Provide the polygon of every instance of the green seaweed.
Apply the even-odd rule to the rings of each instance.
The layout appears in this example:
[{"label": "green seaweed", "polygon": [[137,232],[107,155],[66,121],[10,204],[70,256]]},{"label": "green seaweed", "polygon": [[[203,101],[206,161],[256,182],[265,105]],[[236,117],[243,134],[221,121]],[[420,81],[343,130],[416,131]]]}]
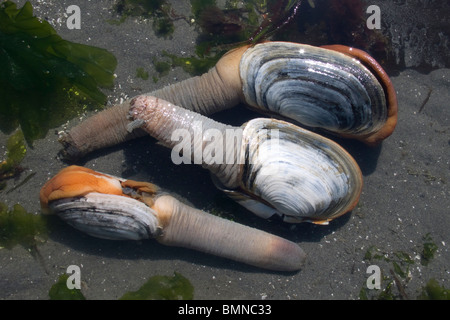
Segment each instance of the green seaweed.
[{"label": "green seaweed", "polygon": [[210,53],[223,50],[222,47],[228,49],[233,46],[246,42],[259,25],[258,14],[256,14],[251,1],[241,5],[231,4],[229,2],[225,9],[218,8],[215,1],[201,0],[191,0],[191,12],[194,17],[190,19],[200,28],[200,44],[195,52],[201,57]]},{"label": "green seaweed", "polygon": [[387,258],[385,253],[384,253],[379,249],[374,246],[370,246],[365,253],[364,258],[364,260],[386,260]]},{"label": "green seaweed", "polygon": [[400,276],[400,277],[405,278],[407,277],[409,269],[407,268],[405,272],[398,262],[394,261],[392,261],[393,268],[394,272]]},{"label": "green seaweed", "polygon": [[157,36],[166,38],[171,36],[174,31],[174,27],[173,20],[170,16],[171,10],[172,10],[170,4],[163,0],[118,0],[114,6],[114,9],[123,17],[118,21],[110,21],[108,22],[117,24],[121,23],[129,16],[140,16],[148,19],[152,19],[153,23],[153,28]]},{"label": "green seaweed", "polygon": [[22,170],[19,165],[25,156],[27,150],[23,134],[21,130],[18,130],[8,138],[6,146],[6,159],[0,162],[0,182],[7,179],[17,176]]},{"label": "green seaweed", "polygon": [[[370,246],[364,255],[364,259],[370,263],[377,261],[383,261],[391,265],[390,270],[390,276],[383,277],[383,289],[376,293],[363,286],[359,293],[359,298],[362,300],[374,299],[383,300],[409,299],[405,284],[411,281],[410,267],[414,265],[416,262],[409,253],[402,251],[395,251],[390,253],[384,252],[374,246]],[[449,299],[449,290],[438,285],[436,280],[431,279],[423,289],[421,295],[416,298],[421,299]],[[429,264],[438,248],[432,240],[431,236],[428,232],[423,238],[422,248],[417,248],[421,253],[421,259],[420,263],[425,266]],[[397,288],[396,292],[393,288]]]},{"label": "green seaweed", "polygon": [[32,254],[36,253],[38,241],[47,238],[47,226],[46,221],[42,215],[29,213],[19,204],[15,204],[11,210],[4,204],[0,202],[0,246],[10,249],[19,244],[29,250]]},{"label": "green seaweed", "polygon": [[217,63],[221,56],[221,54],[200,58],[194,56],[188,57],[179,57],[175,55],[167,53],[168,52],[163,52],[163,56],[168,57],[171,61],[171,65],[181,67],[183,70],[191,75],[196,76],[205,73]]},{"label": "green seaweed", "polygon": [[205,8],[211,7],[215,7],[216,5],[216,1],[214,0],[192,0],[190,1],[191,5],[191,11],[195,18],[198,19]]},{"label": "green seaweed", "polygon": [[402,278],[406,280],[408,276],[410,271],[410,265],[414,264],[414,261],[408,253],[401,251],[397,251],[393,253],[397,260],[391,259],[386,260],[392,262],[394,272]]},{"label": "green seaweed", "polygon": [[126,15],[133,16],[143,16],[147,18],[157,14],[158,10],[162,10],[163,5],[166,5],[166,1],[162,0],[118,0],[114,6],[117,11],[123,15],[128,16]]},{"label": "green seaweed", "polygon": [[261,12],[265,12],[264,18],[260,25],[250,38],[252,43],[256,43],[268,38],[278,33],[293,20],[302,2],[301,0],[253,0],[252,2],[256,9],[257,7]]},{"label": "green seaweed", "polygon": [[84,110],[97,108],[106,102],[106,96],[99,88],[113,87],[114,73],[117,64],[116,57],[104,49],[71,42],[61,38],[48,22],[39,19],[33,15],[33,7],[28,1],[19,10],[12,1],[4,1],[0,6],[0,80],[0,130],[9,132],[20,126],[28,143],[45,136],[49,128],[56,127]]},{"label": "green seaweed", "polygon": [[440,286],[437,280],[435,279],[430,279],[426,285],[422,288],[422,292],[417,298],[421,300],[450,300],[450,290],[444,287],[445,286]]},{"label": "green seaweed", "polygon": [[403,251],[397,251],[393,253],[398,259],[404,263],[409,264],[413,264],[414,262],[414,261],[409,254]]},{"label": "green seaweed", "polygon": [[217,8],[215,0],[191,0],[191,11],[197,24],[201,27],[204,34],[216,39],[218,43],[230,43],[230,40],[237,42],[241,41],[254,43],[267,38],[277,32],[291,20],[301,2],[297,0],[249,0],[244,2],[240,1],[228,1],[225,9]]},{"label": "green seaweed", "polygon": [[232,48],[245,43],[255,43],[265,39],[274,32],[279,31],[290,17],[289,15],[292,10],[299,2],[291,0],[251,0],[243,2],[237,1],[228,1],[225,9],[221,9],[216,6],[216,1],[212,0],[191,0],[191,12],[194,18],[190,20],[193,21],[201,28],[200,40],[195,50],[196,56],[186,58],[166,54],[171,60],[173,65],[180,66],[187,72],[192,75],[198,75],[207,71],[213,66],[224,53]]},{"label": "green seaweed", "polygon": [[49,296],[51,300],[86,300],[80,289],[69,289],[67,286],[67,280],[69,276],[66,274],[62,274],[59,278],[57,282],[50,288],[49,292]]},{"label": "green seaweed", "polygon": [[[158,61],[155,57],[152,62],[155,70],[160,77],[164,76],[168,74],[171,68],[176,67],[181,67],[184,71],[193,76],[197,76],[207,72],[211,68],[215,65],[220,58],[222,53],[213,56],[203,57],[203,58],[194,56],[186,57],[179,57],[169,53],[163,50],[162,54],[164,57],[169,59],[169,61],[159,60]],[[156,79],[154,76],[154,82],[155,80]]]},{"label": "green seaweed", "polygon": [[189,300],[193,299],[193,287],[189,281],[179,273],[175,272],[173,277],[157,275],[152,277],[143,285],[137,291],[125,293],[119,300]]},{"label": "green seaweed", "polygon": [[174,25],[171,19],[166,15],[162,15],[160,16],[156,16],[153,20],[153,27],[157,36],[166,38],[171,36],[173,34],[174,30]]},{"label": "green seaweed", "polygon": [[141,67],[136,69],[136,77],[140,78],[144,80],[147,80],[149,77],[149,73],[143,68]]},{"label": "green seaweed", "polygon": [[438,248],[436,244],[432,241],[431,235],[428,232],[423,238],[424,241],[423,248],[421,255],[421,264],[423,265],[427,265],[431,261],[434,256],[434,255]]},{"label": "green seaweed", "polygon": [[[190,21],[200,27],[201,33],[195,51],[195,56],[183,57],[163,52],[163,56],[170,61],[158,61],[154,59],[153,64],[160,77],[166,75],[171,67],[180,67],[192,76],[200,75],[212,68],[224,53],[234,47],[245,43],[261,41],[270,33],[279,29],[287,15],[299,1],[274,0],[270,1],[264,0],[250,0],[243,3],[238,1],[228,1],[225,9],[218,8],[215,0],[191,0],[191,17]],[[145,16],[145,12],[155,10],[156,6],[148,10],[141,3],[141,9],[133,12]],[[121,12],[127,12],[131,9],[126,9],[131,1],[122,1]],[[157,82],[159,77],[153,76],[153,81]],[[261,20],[265,21],[263,28],[260,24]],[[275,13],[272,13],[272,8],[276,8]],[[180,16],[187,21],[187,17]],[[269,21],[275,21],[274,25]]]},{"label": "green seaweed", "polygon": [[172,66],[171,63],[164,61],[158,61],[155,59],[154,58],[152,62],[153,64],[155,69],[161,77],[162,76],[167,75]]}]

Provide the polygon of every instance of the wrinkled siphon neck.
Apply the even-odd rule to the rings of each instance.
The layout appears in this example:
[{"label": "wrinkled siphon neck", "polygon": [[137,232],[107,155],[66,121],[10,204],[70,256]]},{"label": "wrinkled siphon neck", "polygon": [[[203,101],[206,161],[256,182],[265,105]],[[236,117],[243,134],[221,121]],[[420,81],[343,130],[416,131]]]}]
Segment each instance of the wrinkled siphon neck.
[{"label": "wrinkled siphon neck", "polygon": [[239,92],[229,85],[219,73],[215,66],[205,74],[184,80],[147,94],[145,95],[155,96],[162,99],[189,110],[205,115],[210,115],[228,109],[232,108],[238,105],[240,100]]},{"label": "wrinkled siphon neck", "polygon": [[130,116],[133,120],[129,129],[141,128],[172,150],[171,156],[174,163],[195,164],[200,165],[209,170],[221,180],[227,187],[232,188],[238,186],[238,178],[240,153],[242,136],[240,128],[223,124],[196,113],[177,106],[169,102],[155,97],[139,96],[131,102]]},{"label": "wrinkled siphon neck", "polygon": [[[214,68],[205,74],[191,78],[185,80],[148,93],[146,95],[159,97],[185,109],[194,111],[204,115],[208,115],[237,106],[241,100],[241,84],[238,71],[240,58],[246,47],[233,50],[222,57]],[[128,123],[127,117],[130,99],[121,104],[115,105],[89,118],[70,130],[61,140],[64,148],[61,155],[68,160],[76,160],[95,150],[112,146],[145,135],[143,131],[135,130],[130,133],[127,129]]]},{"label": "wrinkled siphon neck", "polygon": [[157,199],[152,209],[157,212],[161,227],[161,234],[155,239],[160,243],[171,246],[179,246],[192,249],[260,267],[273,270],[286,271],[299,270],[305,261],[305,253],[297,244],[274,235],[227,220],[187,206],[170,196],[162,196]]}]

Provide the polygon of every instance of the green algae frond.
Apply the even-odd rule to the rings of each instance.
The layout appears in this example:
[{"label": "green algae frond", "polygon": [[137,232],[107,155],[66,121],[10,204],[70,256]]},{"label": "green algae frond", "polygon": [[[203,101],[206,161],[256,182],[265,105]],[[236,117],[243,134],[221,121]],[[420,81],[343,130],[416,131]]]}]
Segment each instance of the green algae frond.
[{"label": "green algae frond", "polygon": [[440,286],[437,280],[435,279],[430,279],[426,285],[422,288],[422,292],[418,297],[418,299],[423,300],[450,300],[450,290],[444,287],[445,286]]},{"label": "green algae frond", "polygon": [[144,68],[140,67],[136,69],[136,77],[140,78],[144,80],[147,80],[149,78],[149,74]]},{"label": "green algae frond", "polygon": [[99,88],[113,87],[114,73],[117,64],[116,57],[104,49],[75,43],[62,39],[48,22],[39,19],[33,15],[33,6],[27,1],[22,8],[18,9],[13,1],[5,1],[0,4],[0,71],[0,129],[5,132],[10,132],[20,126],[28,143],[36,139],[44,137],[48,130],[61,124],[88,109],[97,108],[106,102],[106,96]]},{"label": "green algae frond", "polygon": [[19,204],[15,204],[10,210],[7,205],[0,203],[0,246],[5,248],[10,249],[19,244],[30,251],[33,255],[35,253],[39,240],[47,237],[47,224],[42,215],[29,213]]},{"label": "green algae frond", "polygon": [[[374,299],[381,300],[395,300],[400,299],[407,300],[411,299],[412,295],[408,290],[408,283],[414,279],[412,271],[419,257],[416,253],[411,254],[403,251],[395,251],[389,252],[381,250],[372,245],[364,254],[364,260],[370,263],[376,264],[380,263],[390,271],[382,273],[381,290],[368,289],[364,284],[359,293],[359,299],[364,300]],[[422,289],[421,293],[416,299],[437,300],[449,300],[450,296],[449,289],[439,285],[436,279],[430,279]],[[433,259],[438,247],[433,241],[429,232],[422,237],[423,243],[416,248],[416,252],[420,252],[420,261],[422,266],[427,266]]]},{"label": "green algae frond", "polygon": [[121,19],[118,21],[109,21],[112,23],[117,24],[123,22],[129,16],[139,16],[145,19],[151,19],[153,22],[153,28],[157,36],[166,38],[171,37],[174,31],[173,19],[171,17],[172,8],[168,2],[163,0],[120,0],[115,3],[114,8],[121,15]]},{"label": "green algae frond", "polygon": [[17,130],[14,134],[9,137],[7,141],[5,159],[0,159],[0,191],[7,185],[3,181],[10,178],[16,177],[22,170],[19,166],[27,151],[23,134],[21,130]]},{"label": "green algae frond", "polygon": [[79,289],[69,289],[67,286],[67,281],[69,277],[67,274],[62,274],[59,278],[57,282],[53,285],[49,291],[49,294],[50,300],[87,300]]},{"label": "green algae frond", "polygon": [[193,293],[194,289],[189,280],[180,274],[175,272],[173,277],[157,275],[152,277],[143,285],[137,291],[125,293],[119,300],[193,300]]},{"label": "green algae frond", "polygon": [[421,255],[421,264],[426,266],[433,259],[434,255],[438,248],[436,244],[432,241],[431,235],[428,232],[423,238],[424,241],[423,248]]}]

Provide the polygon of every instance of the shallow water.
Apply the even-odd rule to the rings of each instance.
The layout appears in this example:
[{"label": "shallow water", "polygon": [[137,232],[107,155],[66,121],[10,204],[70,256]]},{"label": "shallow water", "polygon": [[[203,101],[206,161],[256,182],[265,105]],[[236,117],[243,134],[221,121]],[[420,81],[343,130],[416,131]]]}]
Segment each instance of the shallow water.
[{"label": "shallow water", "polygon": [[[47,299],[50,288],[71,264],[80,267],[83,293],[87,299],[117,299],[127,292],[136,290],[153,276],[180,273],[190,281],[194,288],[194,299],[358,299],[362,289],[371,298],[377,298],[380,291],[367,289],[368,267],[377,264],[386,278],[381,284],[384,289],[393,281],[392,269],[401,281],[401,287],[394,285],[391,294],[398,298],[415,299],[429,280],[435,278],[441,286],[449,287],[449,235],[450,219],[449,164],[450,70],[441,49],[442,43],[419,41],[429,31],[428,39],[437,34],[437,39],[448,38],[448,23],[439,26],[439,16],[429,25],[397,20],[395,10],[409,12],[423,3],[387,4],[380,0],[382,24],[381,30],[395,45],[387,68],[397,92],[399,104],[399,121],[395,133],[378,147],[370,148],[353,141],[339,141],[355,158],[363,171],[364,189],[358,206],[351,212],[325,226],[308,224],[294,225],[262,220],[228,200],[214,186],[207,171],[193,165],[177,166],[170,161],[170,152],[150,138],[143,138],[112,148],[96,152],[75,163],[103,172],[136,180],[151,181],[198,208],[224,215],[244,224],[276,234],[298,243],[308,254],[307,263],[301,271],[294,273],[271,272],[189,250],[163,246],[154,241],[118,242],[95,239],[79,232],[55,218],[49,222],[49,239],[37,245],[41,258],[35,258],[22,246],[0,249],[0,299]],[[178,67],[159,77],[151,63],[154,57],[161,58],[164,51],[184,58],[192,55],[199,40],[196,26],[183,19],[174,20],[174,33],[169,38],[157,37],[149,20],[129,18],[117,26],[106,21],[116,17],[112,10],[113,1],[65,1],[32,1],[36,15],[47,19],[64,39],[108,49],[118,60],[114,90],[107,91],[109,104],[188,78],[188,74]],[[45,138],[36,140],[20,165],[26,170],[18,178],[7,181],[7,190],[19,184],[31,173],[35,173],[29,181],[10,192],[0,191],[0,201],[11,207],[18,202],[30,213],[40,214],[39,191],[42,185],[67,164],[56,157],[59,151],[58,132],[78,124],[81,118],[74,118],[66,124],[48,132]],[[241,107],[212,116],[217,120],[238,126],[257,114]],[[67,29],[65,9],[74,3],[81,9],[81,29]],[[420,262],[427,233],[438,248],[428,266]],[[178,13],[190,13],[189,1],[171,1],[173,10]],[[136,76],[137,68],[143,68],[151,74],[147,81]],[[8,135],[0,131],[0,145],[4,148]],[[407,253],[412,262],[405,262],[398,253]],[[435,11],[440,1],[426,1]],[[406,275],[403,279],[395,268],[396,263]],[[401,32],[412,26],[412,36]],[[377,260],[374,252],[384,257]],[[157,82],[152,81],[152,75],[159,78]]]}]

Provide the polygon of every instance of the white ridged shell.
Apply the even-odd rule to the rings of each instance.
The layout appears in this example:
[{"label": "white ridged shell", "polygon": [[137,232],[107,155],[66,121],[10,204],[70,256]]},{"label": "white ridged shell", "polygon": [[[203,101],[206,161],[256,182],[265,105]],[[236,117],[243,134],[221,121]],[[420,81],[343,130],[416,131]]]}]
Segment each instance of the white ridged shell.
[{"label": "white ridged shell", "polygon": [[115,240],[136,240],[152,238],[156,236],[158,231],[158,226],[157,213],[145,204],[137,200],[122,196],[108,194],[94,193],[90,193],[81,197],[66,198],[53,201],[48,205],[52,213],[56,214],[63,220],[75,228],[92,236],[104,239]]},{"label": "white ridged shell", "polygon": [[[351,156],[337,144],[312,132],[283,121],[268,119],[254,119],[244,125],[242,149],[241,154],[241,190],[271,207],[287,222],[299,222],[307,220],[330,220],[348,211],[358,201],[362,186],[362,177],[359,167]],[[267,217],[271,210],[266,207],[263,211],[259,212],[257,207],[254,213]],[[234,193],[235,200],[237,195],[235,191],[228,191]],[[246,197],[247,204],[250,199]]]},{"label": "white ridged shell", "polygon": [[247,103],[255,108],[272,114],[276,114],[311,128],[317,127],[336,133],[359,134],[367,134],[377,131],[385,123],[387,116],[386,100],[383,88],[373,74],[357,60],[335,51],[301,44],[286,42],[270,42],[257,45],[248,49],[242,57],[240,64],[240,74],[243,85],[243,92]]}]

